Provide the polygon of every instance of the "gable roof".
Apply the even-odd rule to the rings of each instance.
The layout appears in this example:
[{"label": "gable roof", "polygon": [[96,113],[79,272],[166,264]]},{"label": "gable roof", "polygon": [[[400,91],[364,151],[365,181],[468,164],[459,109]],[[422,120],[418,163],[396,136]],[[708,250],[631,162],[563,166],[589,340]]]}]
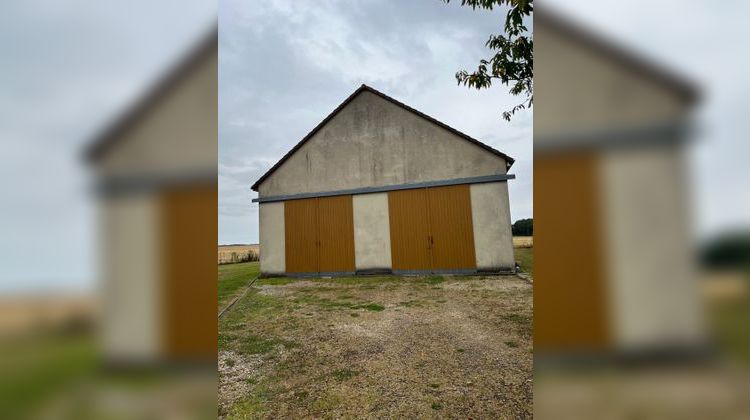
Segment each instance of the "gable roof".
[{"label": "gable roof", "polygon": [[316,126],[299,142],[265,173],[251,186],[252,190],[257,192],[260,185],[287,160],[344,108],[360,94],[363,92],[369,92],[378,96],[393,104],[414,114],[454,134],[463,139],[480,147],[493,154],[502,158],[506,161],[507,169],[511,167],[515,160],[509,156],[461,132],[460,131],[445,124],[369,86],[363,84],[348,97],[323,120]]},{"label": "gable roof", "polygon": [[182,81],[200,60],[211,54],[218,47],[218,33],[217,28],[214,24],[207,33],[203,35],[196,45],[158,80],[154,87],[145,95],[136,102],[124,113],[110,125],[97,135],[84,151],[84,159],[90,163],[96,162],[115,144],[119,142],[125,132],[142,117],[147,114],[158,104],[160,99],[167,94]]},{"label": "gable roof", "polygon": [[561,35],[569,38],[577,44],[589,49],[611,60],[644,78],[650,79],[674,92],[679,98],[689,104],[695,104],[700,98],[699,92],[694,84],[671,72],[658,65],[653,63],[609,40],[603,39],[601,34],[594,33],[546,8],[542,8],[541,14],[538,7],[534,17],[534,24],[554,31]]}]

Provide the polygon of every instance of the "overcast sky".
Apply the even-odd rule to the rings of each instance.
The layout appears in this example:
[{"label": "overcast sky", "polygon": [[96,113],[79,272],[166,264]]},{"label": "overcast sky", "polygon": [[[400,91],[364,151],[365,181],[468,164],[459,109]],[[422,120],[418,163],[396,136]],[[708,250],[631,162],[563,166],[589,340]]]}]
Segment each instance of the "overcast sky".
[{"label": "overcast sky", "polygon": [[499,85],[488,91],[478,92],[457,86],[454,75],[457,70],[474,68],[479,59],[489,56],[484,44],[491,33],[500,31],[504,14],[473,10],[434,0],[389,0],[292,2],[284,1],[249,2],[232,0],[221,2],[219,9],[220,25],[219,189],[219,243],[256,243],[258,239],[258,207],[250,201],[256,194],[250,190],[250,185],[360,85],[365,83],[515,158],[516,162],[510,171],[518,177],[509,183],[512,220],[532,216],[532,113],[522,111],[509,123],[500,118],[501,112],[522,100],[507,93],[507,88]]},{"label": "overcast sky", "polygon": [[90,173],[81,160],[82,150],[96,132],[119,116],[131,102],[145,93],[158,77],[196,41],[216,19],[216,3],[212,0],[188,0],[157,2],[146,0],[116,0],[108,2],[25,0],[0,3],[0,183],[0,293],[91,289],[96,282],[97,240],[95,203],[89,189]]},{"label": "overcast sky", "polygon": [[[390,1],[245,2],[221,0],[220,170],[220,243],[257,241],[257,208],[251,204],[250,184],[363,81],[517,158],[511,171],[519,176],[511,185],[512,219],[531,216],[531,114],[523,113],[509,125],[499,118],[499,112],[515,102],[501,87],[479,93],[455,86],[455,70],[472,67],[486,52],[483,46],[489,33],[497,30],[501,17],[432,0]],[[28,0],[0,4],[0,148],[0,188],[4,197],[0,210],[0,291],[91,288],[96,270],[96,237],[93,203],[87,189],[90,179],[80,160],[81,150],[95,132],[118,115],[176,60],[216,17],[216,2],[209,0],[158,2],[139,0],[98,2]],[[705,100],[699,114],[703,132],[695,147],[693,173],[697,229],[705,234],[750,224],[750,196],[748,192],[750,144],[746,139],[749,126],[745,103],[750,94],[748,49],[742,44],[750,35],[745,19],[750,13],[750,2],[677,1],[546,0],[585,23],[695,80],[703,89]]]}]

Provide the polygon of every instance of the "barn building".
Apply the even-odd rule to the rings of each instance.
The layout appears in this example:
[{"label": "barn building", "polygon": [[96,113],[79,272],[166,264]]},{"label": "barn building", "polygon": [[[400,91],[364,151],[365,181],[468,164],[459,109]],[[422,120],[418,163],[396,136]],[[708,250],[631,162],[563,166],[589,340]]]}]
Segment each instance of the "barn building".
[{"label": "barn building", "polygon": [[262,275],[319,276],[388,273],[399,274],[513,272],[515,267],[512,240],[507,181],[515,177],[507,172],[514,162],[512,158],[366,85],[362,85],[257,181],[252,187],[258,194],[260,229],[260,262]]},{"label": "barn building", "polygon": [[113,365],[148,365],[179,362],[215,363],[217,336],[215,316],[217,299],[216,278],[217,158],[216,142],[217,122],[218,34],[213,28],[133,106],[97,137],[87,149],[85,157],[95,176],[98,209],[102,311],[100,337],[104,360]]},{"label": "barn building", "polygon": [[691,245],[687,149],[691,116],[698,102],[698,92],[691,83],[634,53],[548,11],[535,13],[534,184],[535,225],[534,250],[535,273],[534,308],[534,337],[535,355],[593,354],[638,356],[670,351],[703,348],[706,333]]}]

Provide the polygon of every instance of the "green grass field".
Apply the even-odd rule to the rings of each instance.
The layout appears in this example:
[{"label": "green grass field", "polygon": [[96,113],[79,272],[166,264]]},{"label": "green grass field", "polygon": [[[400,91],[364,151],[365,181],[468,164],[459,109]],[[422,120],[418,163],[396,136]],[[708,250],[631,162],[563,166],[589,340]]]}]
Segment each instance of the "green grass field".
[{"label": "green grass field", "polygon": [[0,418],[23,418],[33,414],[50,399],[65,389],[94,374],[97,364],[95,337],[91,333],[69,334],[59,333],[45,334],[41,333],[0,343],[0,393],[3,397],[0,401]]},{"label": "green grass field", "polygon": [[523,273],[530,275],[533,279],[533,248],[515,248],[514,251],[515,255],[515,259],[519,264]]},{"label": "green grass field", "polygon": [[750,299],[746,298],[738,301],[709,305],[709,314],[714,336],[721,351],[726,355],[742,363],[746,366],[750,366],[750,336],[747,332],[748,325],[750,325]]},{"label": "green grass field", "polygon": [[[152,404],[151,399],[172,400],[173,404],[179,403],[180,413],[195,413],[201,416],[188,418],[207,418],[216,411],[215,378],[202,372],[174,372],[146,366],[129,369],[109,370],[102,365],[103,360],[99,348],[97,337],[93,331],[70,332],[62,331],[40,331],[29,335],[0,340],[0,419],[53,418],[117,419],[134,418],[164,418],[175,414],[171,404],[162,405]],[[113,398],[117,400],[117,404],[112,404]],[[145,400],[144,395],[151,396]]]},{"label": "green grass field", "polygon": [[218,266],[218,302],[219,308],[223,308],[232,298],[242,291],[243,287],[259,274],[259,262],[248,262],[246,263],[226,264]]}]

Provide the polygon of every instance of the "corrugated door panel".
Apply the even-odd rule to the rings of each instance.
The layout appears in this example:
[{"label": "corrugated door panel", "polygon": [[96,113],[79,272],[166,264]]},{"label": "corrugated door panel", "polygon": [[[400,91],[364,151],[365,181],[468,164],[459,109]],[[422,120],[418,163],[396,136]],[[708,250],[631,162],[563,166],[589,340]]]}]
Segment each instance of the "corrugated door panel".
[{"label": "corrugated door panel", "polygon": [[324,273],[333,272],[355,272],[354,234],[352,196],[347,194],[346,196],[325,197],[318,199],[319,225],[319,271]]},{"label": "corrugated door panel", "polygon": [[160,196],[161,258],[163,280],[161,291],[163,315],[163,340],[165,355],[172,359],[192,359],[215,360],[217,334],[215,317],[217,299],[215,254],[217,231],[217,186],[201,186],[166,191]]},{"label": "corrugated door panel", "polygon": [[411,190],[392,191],[388,193],[392,263],[393,270],[431,270],[429,247],[429,230],[427,200],[427,194],[425,189],[415,189]]},{"label": "corrugated door panel", "polygon": [[318,272],[318,202],[316,198],[286,201],[284,206],[285,222],[285,251],[286,269],[287,273],[313,273]]},{"label": "corrugated door panel", "polygon": [[470,193],[469,185],[454,185],[427,189],[430,217],[430,225],[432,248],[432,265],[434,270],[472,269],[476,267]]},{"label": "corrugated door panel", "polygon": [[534,201],[535,205],[534,222],[535,226],[534,247],[535,275],[534,300],[534,347],[543,351],[599,351],[608,347],[611,342],[609,323],[605,270],[603,263],[600,201],[597,166],[597,156],[589,153],[548,156],[534,156]]}]

